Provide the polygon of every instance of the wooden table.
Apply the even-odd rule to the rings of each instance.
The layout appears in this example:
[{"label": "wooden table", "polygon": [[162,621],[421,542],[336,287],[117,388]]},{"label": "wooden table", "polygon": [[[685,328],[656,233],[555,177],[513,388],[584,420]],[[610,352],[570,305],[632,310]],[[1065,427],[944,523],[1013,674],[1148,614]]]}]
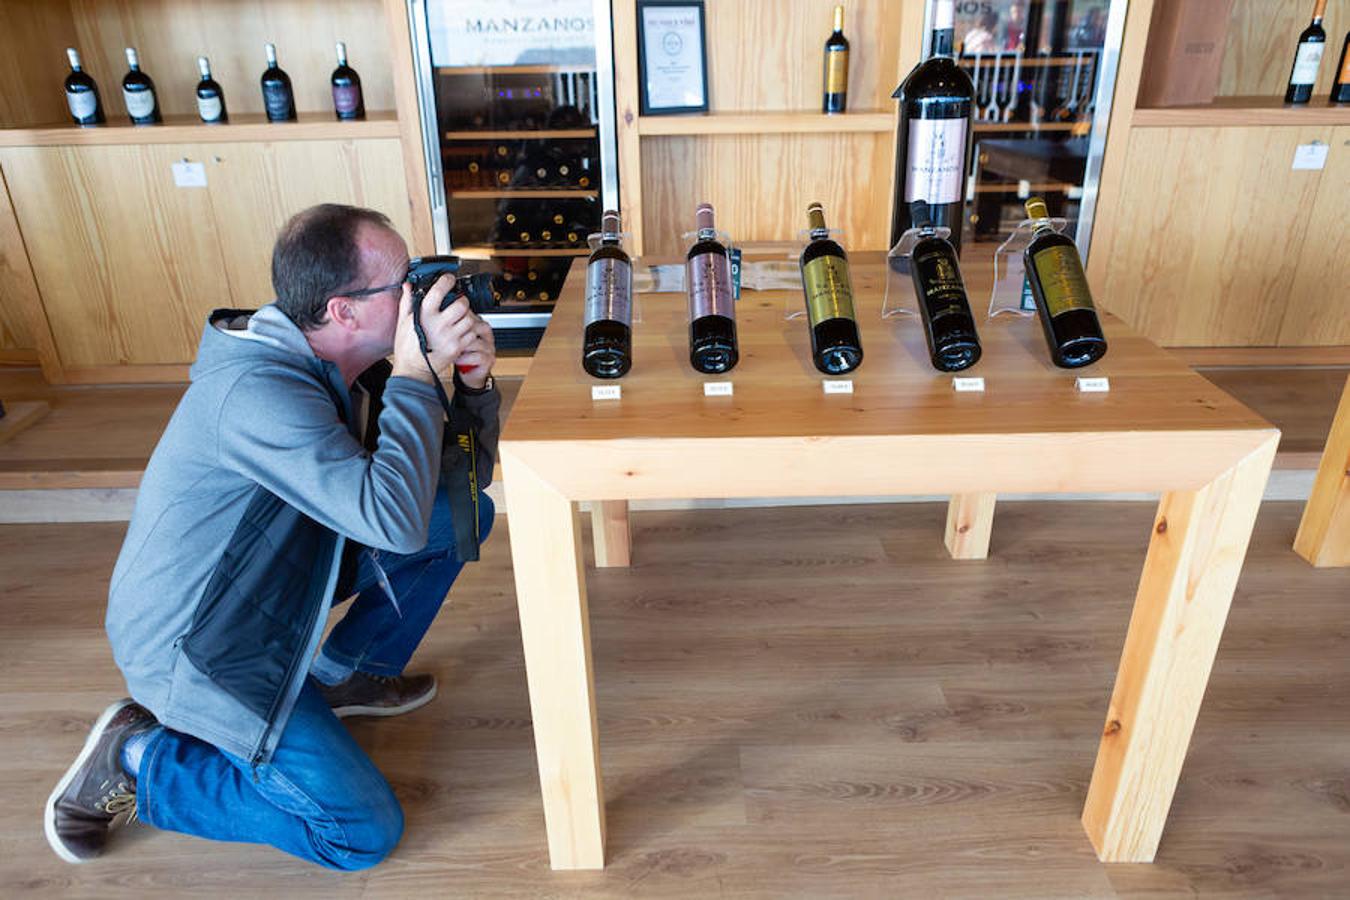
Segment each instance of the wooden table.
[{"label": "wooden table", "polygon": [[1350,377],[1346,383],[1328,438],[1309,499],[1294,542],[1294,550],[1317,567],[1350,566]]},{"label": "wooden table", "polygon": [[[582,273],[570,277],[505,429],[500,446],[520,617],[551,861],[555,869],[601,868],[604,863],[605,821],[578,500],[596,503],[596,550],[602,563],[627,564],[626,504],[633,499],[951,494],[948,543],[958,557],[984,555],[997,492],[1162,492],[1082,820],[1102,861],[1151,861],[1158,845],[1278,442],[1276,428],[1111,316],[1105,322],[1111,352],[1086,374],[1053,368],[1036,321],[1007,317],[979,324],[985,358],[967,374],[985,377],[985,393],[955,393],[951,377],[932,370],[917,319],[880,320],[884,266],[879,254],[854,254],[853,268],[865,354],[852,394],[826,394],[810,359],[806,321],[784,319],[784,303],[801,304],[800,292],[747,292],[738,303],[741,362],[725,379],[698,375],[688,365],[684,295],[645,295],[635,336],[634,363],[618,401],[595,401],[579,361],[582,329]],[[1077,393],[1075,374],[1110,377],[1110,393]],[[704,397],[704,381],[732,380],[733,397]]]}]

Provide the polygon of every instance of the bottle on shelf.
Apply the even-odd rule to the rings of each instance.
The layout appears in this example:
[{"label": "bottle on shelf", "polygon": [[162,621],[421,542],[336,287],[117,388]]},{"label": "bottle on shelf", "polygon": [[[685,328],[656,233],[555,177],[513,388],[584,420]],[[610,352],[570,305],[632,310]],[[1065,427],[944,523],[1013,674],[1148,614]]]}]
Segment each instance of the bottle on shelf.
[{"label": "bottle on shelf", "polygon": [[827,113],[841,113],[846,110],[849,57],[849,43],[842,33],[844,6],[835,5],[833,31],[824,46],[824,91],[822,112]]},{"label": "bottle on shelf", "polygon": [[153,80],[140,69],[138,54],[134,47],[126,47],[125,52],[129,69],[122,82],[123,96],[130,119],[134,125],[150,125],[162,122],[158,101]]},{"label": "bottle on shelf", "polygon": [[1045,201],[1034,196],[1026,201],[1025,208],[1033,224],[1033,238],[1024,251],[1024,267],[1053,362],[1062,368],[1076,368],[1096,362],[1106,353],[1107,347],[1076,246],[1070,238],[1057,232],[1051,222]]},{"label": "bottle on shelf", "polygon": [[1322,25],[1327,0],[1317,0],[1311,24],[1301,33],[1285,96],[1285,103],[1298,104],[1307,103],[1311,99],[1319,68],[1326,44],[1326,33]]},{"label": "bottle on shelf", "polygon": [[841,375],[856,369],[864,357],[855,311],[850,271],[845,252],[839,244],[830,238],[821,203],[813,202],[807,207],[810,241],[800,257],[800,268],[811,333],[812,360],[818,370],[829,375]]},{"label": "bottle on shelf", "polygon": [[93,78],[83,71],[80,56],[76,48],[67,48],[66,52],[71,70],[64,81],[64,90],[69,110],[76,125],[87,126],[99,125],[106,122],[97,85]]},{"label": "bottle on shelf", "polygon": [[909,203],[922,199],[929,204],[934,225],[950,229],[952,246],[960,253],[967,175],[973,138],[974,87],[971,78],[953,59],[954,19],[954,0],[934,0],[930,57],[915,67],[891,96],[899,100],[900,109],[896,145],[896,175],[890,243],[892,247],[912,225]]},{"label": "bottle on shelf", "polygon": [[278,65],[275,45],[268,42],[265,46],[267,66],[260,80],[266,114],[268,122],[278,122],[295,121],[297,116],[291,78]]},{"label": "bottle on shelf", "polygon": [[366,118],[364,101],[360,77],[356,71],[348,65],[346,44],[340,41],[335,44],[337,64],[331,76],[332,93],[337,120],[358,120]]},{"label": "bottle on shelf", "polygon": [[603,213],[599,246],[590,254],[586,272],[585,328],[583,342],[582,365],[586,372],[594,377],[612,379],[621,377],[630,370],[632,363],[631,334],[632,312],[632,272],[630,258],[621,245],[620,217],[617,211],[607,210]]},{"label": "bottle on shelf", "polygon": [[961,371],[974,365],[981,358],[981,348],[955,249],[950,242],[936,233],[926,202],[919,200],[911,204],[911,218],[923,231],[912,249],[910,270],[932,364],[939,371]]},{"label": "bottle on shelf", "polygon": [[719,374],[731,370],[739,360],[730,261],[726,247],[717,240],[713,207],[707,203],[700,203],[696,211],[696,240],[687,253],[686,268],[686,284],[689,312],[690,363],[697,371],[707,374]]},{"label": "bottle on shelf", "polygon": [[199,115],[202,122],[210,124],[224,124],[228,122],[228,114],[223,92],[219,84],[213,79],[208,58],[200,55],[197,60],[200,79],[196,87],[196,99]]},{"label": "bottle on shelf", "polygon": [[1350,51],[1350,31],[1348,31],[1344,40],[1342,51],[1337,67],[1337,74],[1330,95],[1330,102],[1334,104],[1341,104],[1350,103]]}]

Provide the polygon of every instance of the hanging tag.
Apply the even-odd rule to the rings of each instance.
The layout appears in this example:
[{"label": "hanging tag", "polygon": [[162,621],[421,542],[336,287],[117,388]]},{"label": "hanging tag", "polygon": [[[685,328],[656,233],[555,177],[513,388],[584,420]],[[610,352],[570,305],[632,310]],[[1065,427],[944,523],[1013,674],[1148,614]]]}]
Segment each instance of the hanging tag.
[{"label": "hanging tag", "polygon": [[172,171],[175,185],[180,188],[191,187],[207,187],[207,180],[203,164],[184,160],[172,163]]},{"label": "hanging tag", "polygon": [[1330,146],[1318,140],[1309,144],[1301,144],[1297,146],[1292,166],[1292,170],[1320,170],[1325,168]]},{"label": "hanging tag", "polygon": [[1109,379],[1105,377],[1077,377],[1076,382],[1077,390],[1081,392],[1109,392],[1110,388]]},{"label": "hanging tag", "polygon": [[615,385],[592,385],[591,392],[593,401],[606,400],[617,400],[621,399],[621,385],[613,384]]},{"label": "hanging tag", "polygon": [[708,397],[719,396],[733,396],[734,391],[732,382],[728,381],[722,382],[705,382],[703,386],[704,390],[704,396]]}]

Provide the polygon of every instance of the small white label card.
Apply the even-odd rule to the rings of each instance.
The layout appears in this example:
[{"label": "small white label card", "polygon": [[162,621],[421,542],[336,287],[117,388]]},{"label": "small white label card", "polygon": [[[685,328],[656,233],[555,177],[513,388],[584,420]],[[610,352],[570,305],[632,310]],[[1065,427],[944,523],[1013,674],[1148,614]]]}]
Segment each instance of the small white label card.
[{"label": "small white label card", "polygon": [[617,384],[611,384],[609,385],[592,385],[591,392],[593,401],[604,400],[617,400],[621,399],[621,386]]},{"label": "small white label card", "polygon": [[1292,170],[1320,170],[1325,168],[1329,150],[1329,144],[1318,141],[1308,144],[1301,144],[1297,146],[1292,166]]},{"label": "small white label card", "polygon": [[175,185],[179,187],[207,187],[207,182],[204,165],[183,160],[172,164],[172,169]]},{"label": "small white label card", "polygon": [[853,380],[827,380],[822,380],[822,386],[824,394],[852,394],[854,391]]},{"label": "small white label card", "polygon": [[954,390],[958,392],[985,392],[985,383],[983,377],[953,377],[952,382]]},{"label": "small white label card", "polygon": [[732,396],[734,392],[733,383],[729,381],[724,381],[720,382],[704,382],[703,389],[704,396],[710,397],[717,396]]},{"label": "small white label card", "polygon": [[1077,390],[1081,392],[1109,392],[1110,388],[1109,379],[1105,377],[1077,377],[1076,382]]}]

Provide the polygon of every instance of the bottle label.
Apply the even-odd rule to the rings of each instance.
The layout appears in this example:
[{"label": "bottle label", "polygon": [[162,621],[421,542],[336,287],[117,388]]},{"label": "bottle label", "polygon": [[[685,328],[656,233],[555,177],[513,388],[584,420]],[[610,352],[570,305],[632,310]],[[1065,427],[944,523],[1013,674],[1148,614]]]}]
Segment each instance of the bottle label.
[{"label": "bottle label", "polygon": [[153,91],[148,90],[142,91],[128,91],[124,89],[123,94],[129,115],[135,118],[142,118],[152,115],[155,105],[155,99]]},{"label": "bottle label", "polygon": [[1305,42],[1299,45],[1290,81],[1293,85],[1311,85],[1315,83],[1318,71],[1325,47],[1325,42]]},{"label": "bottle label", "polygon": [[345,114],[354,113],[359,107],[361,100],[360,88],[354,85],[347,86],[333,86],[332,91],[336,112]]},{"label": "bottle label", "polygon": [[702,253],[687,261],[689,314],[691,321],[709,315],[718,315],[733,319],[735,315],[729,257],[715,252]]},{"label": "bottle label", "polygon": [[803,280],[808,314],[812,327],[833,318],[856,318],[854,306],[849,268],[846,259],[826,255],[810,260],[803,269]]},{"label": "bottle label", "polygon": [[630,263],[613,258],[603,258],[590,263],[587,268],[586,287],[585,321],[587,325],[600,320],[612,320],[631,326],[632,314],[632,272]]},{"label": "bottle label", "polygon": [[74,92],[67,91],[68,105],[73,116],[80,119],[87,118],[94,115],[97,105],[97,101],[92,91]]},{"label": "bottle label", "polygon": [[1037,277],[1042,289],[1047,310],[1052,318],[1076,309],[1095,309],[1080,258],[1075,248],[1068,246],[1054,246],[1035,253],[1033,263]]},{"label": "bottle label", "polygon": [[219,96],[207,97],[198,96],[197,100],[200,118],[204,121],[210,122],[219,119],[223,110],[223,104]]},{"label": "bottle label", "polygon": [[913,258],[913,273],[921,288],[921,299],[925,306],[930,322],[935,322],[948,315],[959,314],[969,315],[968,301],[957,261],[953,253],[944,248],[936,249]]},{"label": "bottle label", "polygon": [[906,203],[923,199],[931,205],[960,202],[963,195],[965,151],[966,147],[966,119],[909,119],[908,174],[906,180]]},{"label": "bottle label", "polygon": [[282,86],[266,86],[264,90],[264,101],[267,114],[272,119],[289,117],[291,109],[291,100],[290,93]]},{"label": "bottle label", "polygon": [[825,92],[829,94],[846,94],[847,90],[848,60],[848,52],[844,50],[833,50],[826,53],[825,72]]}]

